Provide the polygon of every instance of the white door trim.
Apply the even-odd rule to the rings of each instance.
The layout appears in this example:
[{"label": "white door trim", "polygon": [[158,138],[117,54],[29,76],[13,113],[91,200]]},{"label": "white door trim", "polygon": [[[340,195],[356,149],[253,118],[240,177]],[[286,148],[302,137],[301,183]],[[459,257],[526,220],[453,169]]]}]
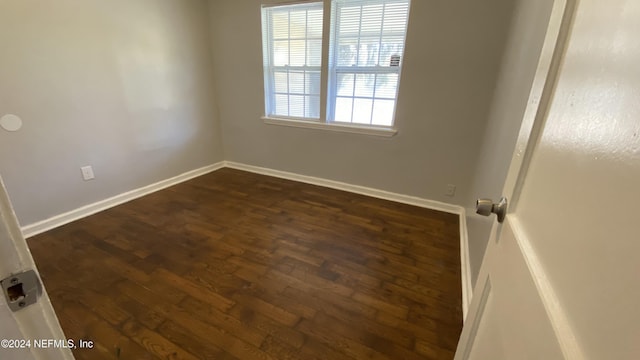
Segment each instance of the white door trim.
[{"label": "white door trim", "polygon": [[466,318],[469,311],[469,307],[473,296],[473,288],[471,272],[471,267],[469,251],[469,240],[467,223],[466,218],[466,209],[462,208],[462,212],[459,219],[460,225],[460,250],[461,272],[462,294],[463,323],[466,322]]},{"label": "white door trim", "polygon": [[532,278],[535,284],[545,309],[553,327],[561,349],[566,359],[577,360],[581,360],[585,358],[566,313],[561,304],[545,271],[532,245],[517,216],[511,215],[507,219],[515,236],[516,241],[522,254]]},{"label": "white door trim", "polygon": [[503,194],[509,198],[509,212],[513,211],[517,205],[519,193],[540,134],[544,126],[549,107],[551,101],[566,48],[566,44],[570,30],[577,0],[555,0],[553,6],[536,72],[518,136],[503,190]]},{"label": "white door trim", "polygon": [[[478,307],[470,312],[475,315],[468,323],[470,324],[471,328],[469,332],[464,332],[461,334],[460,343],[464,344],[464,348],[458,348],[458,352],[462,351],[460,356],[456,353],[455,359],[468,359],[474,343],[478,330],[480,323],[481,325],[482,318],[485,312],[485,308],[490,294],[491,294],[492,287],[491,280],[488,274],[484,274],[482,280],[483,286],[479,301],[475,302],[473,306]],[[465,323],[467,323],[467,319],[465,319]],[[477,280],[480,282],[481,278]]]}]

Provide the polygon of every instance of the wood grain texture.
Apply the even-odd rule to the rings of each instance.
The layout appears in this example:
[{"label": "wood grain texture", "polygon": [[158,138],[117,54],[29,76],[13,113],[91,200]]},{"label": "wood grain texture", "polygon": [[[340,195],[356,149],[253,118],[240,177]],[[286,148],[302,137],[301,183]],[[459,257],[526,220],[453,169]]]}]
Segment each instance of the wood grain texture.
[{"label": "wood grain texture", "polygon": [[94,340],[96,348],[73,350],[78,359],[452,359],[462,326],[458,218],[454,215],[325,188],[231,169],[223,169],[141,198],[29,239],[29,244],[67,338]]}]

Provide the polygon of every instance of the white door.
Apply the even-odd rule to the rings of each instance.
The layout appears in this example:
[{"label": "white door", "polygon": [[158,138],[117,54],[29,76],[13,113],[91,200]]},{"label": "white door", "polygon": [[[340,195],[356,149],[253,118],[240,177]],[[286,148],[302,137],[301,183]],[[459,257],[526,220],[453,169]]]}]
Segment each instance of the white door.
[{"label": "white door", "polygon": [[456,359],[617,359],[640,359],[640,0],[557,0],[554,6],[538,69],[504,191],[510,201],[509,210],[504,223],[494,225],[456,354]]},{"label": "white door", "polygon": [[[45,290],[36,303],[15,312],[11,311],[5,296],[1,295],[0,306],[0,360],[73,359],[73,355],[69,349],[60,347],[61,343],[50,342],[46,340],[62,341],[68,346],[66,340],[59,323]],[[37,271],[26,242],[21,232],[3,183],[0,176],[0,279],[4,279],[16,274],[32,269]],[[70,339],[75,341],[77,345],[77,339]]]}]

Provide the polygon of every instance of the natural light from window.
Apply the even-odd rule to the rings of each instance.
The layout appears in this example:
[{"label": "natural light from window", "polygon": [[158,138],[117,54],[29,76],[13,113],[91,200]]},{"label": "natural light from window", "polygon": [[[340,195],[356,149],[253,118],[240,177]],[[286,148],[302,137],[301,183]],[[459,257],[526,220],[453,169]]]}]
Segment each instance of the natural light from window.
[{"label": "natural light from window", "polygon": [[[409,0],[333,0],[326,14],[331,16],[330,29],[323,34],[323,2],[310,2],[290,5],[264,6],[262,14],[265,87],[265,114],[267,118],[312,121],[327,124],[352,124],[358,126],[392,128],[394,121],[410,6]],[[322,50],[324,46],[329,46],[328,59],[323,58]],[[327,88],[321,87],[323,74],[327,80]]]},{"label": "natural light from window", "polygon": [[338,122],[388,126],[392,126],[397,95],[401,62],[403,54],[409,7],[408,1],[393,1],[389,0],[369,1],[336,0],[333,7],[332,22],[333,35],[330,42],[331,56],[331,64],[330,91],[334,92],[335,103],[329,103],[335,106],[332,119]]},{"label": "natural light from window", "polygon": [[304,4],[264,8],[263,14],[266,25],[265,43],[265,80],[268,90],[266,101],[267,115],[318,119],[320,115],[320,79],[322,55],[322,42],[323,14],[322,3]]}]

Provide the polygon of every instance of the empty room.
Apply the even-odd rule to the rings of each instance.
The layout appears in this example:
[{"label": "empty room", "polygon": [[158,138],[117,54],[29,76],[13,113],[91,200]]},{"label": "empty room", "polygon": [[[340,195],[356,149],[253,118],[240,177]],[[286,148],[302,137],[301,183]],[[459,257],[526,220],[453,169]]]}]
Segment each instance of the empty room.
[{"label": "empty room", "polygon": [[632,0],[487,0],[308,0],[0,0],[0,315],[0,359],[506,359],[637,359],[640,316],[637,253],[640,162],[639,50],[640,4]]}]

